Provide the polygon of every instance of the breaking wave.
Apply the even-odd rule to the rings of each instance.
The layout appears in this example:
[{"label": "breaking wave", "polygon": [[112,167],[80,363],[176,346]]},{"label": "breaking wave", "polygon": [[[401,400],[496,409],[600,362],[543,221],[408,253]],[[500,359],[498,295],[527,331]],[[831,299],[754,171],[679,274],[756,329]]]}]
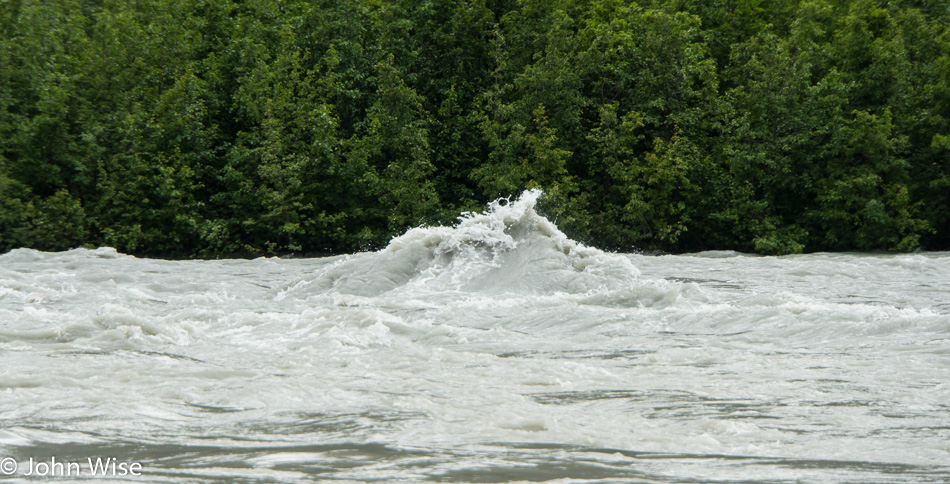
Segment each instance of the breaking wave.
[{"label": "breaking wave", "polygon": [[499,297],[522,296],[580,296],[579,302],[601,305],[650,305],[675,301],[680,284],[659,280],[641,280],[639,271],[628,257],[590,247],[570,239],[555,224],[536,212],[536,204],[542,192],[536,189],[527,191],[516,199],[497,199],[483,213],[464,213],[455,226],[416,227],[393,239],[386,248],[376,252],[345,256],[318,275],[316,279],[293,289],[298,293],[329,293],[367,297],[409,295],[413,297],[432,296],[441,293],[475,293]]}]

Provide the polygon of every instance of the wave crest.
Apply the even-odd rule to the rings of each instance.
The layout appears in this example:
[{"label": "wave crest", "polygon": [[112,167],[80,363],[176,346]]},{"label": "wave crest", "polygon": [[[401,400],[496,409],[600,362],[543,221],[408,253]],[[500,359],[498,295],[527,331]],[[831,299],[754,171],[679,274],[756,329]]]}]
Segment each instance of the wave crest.
[{"label": "wave crest", "polygon": [[491,202],[484,213],[464,213],[455,226],[422,227],[414,228],[395,238],[381,251],[344,257],[313,281],[320,290],[362,296],[373,296],[392,291],[401,291],[413,297],[440,292],[472,292],[502,294],[549,294],[561,292],[575,294],[620,287],[634,283],[640,273],[627,257],[602,251],[571,240],[550,221],[536,212],[535,208],[542,191],[528,190],[515,200],[501,199]]}]

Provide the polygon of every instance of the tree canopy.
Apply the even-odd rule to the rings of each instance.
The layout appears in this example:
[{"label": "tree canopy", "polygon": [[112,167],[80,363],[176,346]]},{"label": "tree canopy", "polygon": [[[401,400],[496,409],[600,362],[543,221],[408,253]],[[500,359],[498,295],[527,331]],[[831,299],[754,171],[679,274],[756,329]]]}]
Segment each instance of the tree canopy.
[{"label": "tree canopy", "polygon": [[7,0],[0,3],[0,252],[16,247],[61,250],[85,244],[108,245],[132,254],[190,257],[351,251],[379,246],[411,226],[452,222],[460,212],[480,209],[489,200],[538,186],[546,191],[542,209],[572,237],[607,249],[684,251],[722,248],[778,255],[806,251],[947,249],[950,245],[950,4],[940,0],[801,0],[453,0]]}]

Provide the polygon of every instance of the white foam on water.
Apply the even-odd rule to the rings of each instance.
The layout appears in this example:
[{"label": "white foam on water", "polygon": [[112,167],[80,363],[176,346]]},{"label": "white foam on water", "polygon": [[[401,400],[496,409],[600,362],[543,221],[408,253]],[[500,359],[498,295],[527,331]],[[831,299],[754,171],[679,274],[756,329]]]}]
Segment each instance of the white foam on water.
[{"label": "white foam on water", "polygon": [[412,228],[381,251],[320,259],[195,261],[137,259],[107,248],[46,253],[21,248],[0,256],[0,454],[60,453],[75,455],[105,453],[143,460],[159,481],[229,479],[303,481],[321,475],[343,480],[488,480],[603,479],[666,482],[705,480],[919,481],[950,478],[950,429],[950,254],[898,255],[817,254],[783,257],[752,257],[730,251],[659,257],[609,253],[575,242],[534,210],[539,191],[529,191],[517,199],[496,201],[483,213],[463,215],[455,226]]},{"label": "white foam on water", "polygon": [[533,210],[541,191],[533,190],[512,201],[495,200],[485,213],[465,213],[454,227],[417,227],[394,239],[382,251],[341,258],[315,279],[291,288],[293,295],[311,296],[326,293],[376,297],[386,294],[392,297],[433,297],[441,293],[464,294],[492,294],[502,298],[512,295],[584,294],[592,291],[640,284],[637,280],[638,271],[628,258],[589,247],[571,240],[553,224]]}]

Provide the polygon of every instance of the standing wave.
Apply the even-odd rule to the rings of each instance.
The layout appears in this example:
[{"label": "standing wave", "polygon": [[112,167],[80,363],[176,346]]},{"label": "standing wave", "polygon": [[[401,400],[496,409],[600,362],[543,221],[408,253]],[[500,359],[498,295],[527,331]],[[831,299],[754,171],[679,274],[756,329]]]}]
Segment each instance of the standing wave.
[{"label": "standing wave", "polygon": [[[352,295],[365,297],[390,296],[407,296],[418,297],[435,293],[474,293],[499,296],[586,295],[599,294],[598,304],[618,299],[602,296],[619,290],[627,295],[618,298],[629,303],[674,299],[678,291],[667,281],[640,281],[640,272],[628,257],[596,249],[570,239],[549,220],[537,213],[535,208],[542,191],[535,189],[526,191],[516,199],[499,199],[490,203],[487,210],[481,213],[464,213],[455,226],[420,227],[411,229],[391,241],[387,247],[377,252],[346,256],[327,268],[314,280],[291,289],[297,291]],[[661,298],[652,293],[642,300],[638,295],[645,287],[663,292]]]}]

